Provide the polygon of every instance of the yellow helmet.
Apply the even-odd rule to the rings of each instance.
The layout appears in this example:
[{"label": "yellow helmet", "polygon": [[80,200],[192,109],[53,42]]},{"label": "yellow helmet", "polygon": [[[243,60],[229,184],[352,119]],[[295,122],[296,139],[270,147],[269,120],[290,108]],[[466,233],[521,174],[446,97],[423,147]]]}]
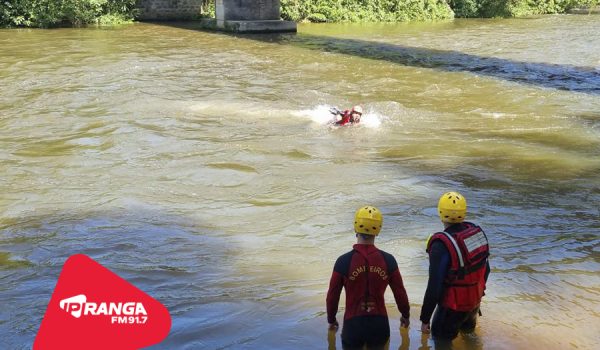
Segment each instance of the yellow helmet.
[{"label": "yellow helmet", "polygon": [[459,223],[464,221],[466,214],[467,208],[467,204],[466,200],[464,196],[457,192],[447,192],[440,197],[438,204],[438,210],[441,221],[447,223]]},{"label": "yellow helmet", "polygon": [[381,230],[382,226],[383,218],[381,212],[376,208],[372,206],[366,206],[360,208],[356,211],[354,225],[355,232],[358,233],[372,235],[377,236]]}]

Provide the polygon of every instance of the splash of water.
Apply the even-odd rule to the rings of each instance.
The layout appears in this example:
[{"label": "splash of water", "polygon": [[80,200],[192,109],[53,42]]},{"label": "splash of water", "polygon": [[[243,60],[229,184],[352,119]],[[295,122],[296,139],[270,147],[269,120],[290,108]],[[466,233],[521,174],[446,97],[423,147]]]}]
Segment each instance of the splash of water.
[{"label": "splash of water", "polygon": [[366,127],[371,128],[379,128],[381,125],[383,120],[387,119],[387,117],[376,112],[367,112],[362,116],[360,124]]},{"label": "splash of water", "polygon": [[[292,112],[292,114],[298,117],[302,117],[307,118],[316,123],[322,125],[326,125],[334,120],[334,116],[330,113],[330,109],[334,106],[326,105],[319,105],[311,109],[296,111]],[[371,128],[379,128],[386,117],[376,112],[367,110],[365,114],[361,118],[360,126]]]}]

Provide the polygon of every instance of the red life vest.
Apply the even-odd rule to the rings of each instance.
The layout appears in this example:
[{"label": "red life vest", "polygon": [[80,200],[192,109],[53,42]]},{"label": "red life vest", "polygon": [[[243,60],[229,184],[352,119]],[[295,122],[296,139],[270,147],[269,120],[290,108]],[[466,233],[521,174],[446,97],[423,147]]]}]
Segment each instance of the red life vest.
[{"label": "red life vest", "polygon": [[487,238],[485,234],[480,227],[471,223],[464,222],[462,230],[452,234],[445,231],[435,233],[430,239],[427,245],[427,251],[429,252],[431,245],[435,240],[439,240],[443,242],[450,254],[450,268],[444,282],[445,287],[441,302],[442,306],[457,311],[471,311],[479,306],[485,289],[485,275],[488,257],[489,257],[489,246]]},{"label": "red life vest", "polygon": [[354,119],[352,116],[352,111],[350,110],[345,110],[342,114],[342,119],[336,122],[335,124],[338,125],[342,126],[347,124],[350,123],[354,123]]}]

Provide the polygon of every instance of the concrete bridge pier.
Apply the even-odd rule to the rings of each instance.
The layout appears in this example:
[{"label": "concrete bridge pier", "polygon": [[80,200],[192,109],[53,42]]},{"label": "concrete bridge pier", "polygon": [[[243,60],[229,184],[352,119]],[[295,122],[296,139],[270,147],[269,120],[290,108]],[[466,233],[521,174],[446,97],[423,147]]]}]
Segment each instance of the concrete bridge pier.
[{"label": "concrete bridge pier", "polygon": [[280,20],[280,0],[215,0],[216,24],[216,28],[222,30],[247,33],[284,32],[297,32],[297,26],[295,22]]}]

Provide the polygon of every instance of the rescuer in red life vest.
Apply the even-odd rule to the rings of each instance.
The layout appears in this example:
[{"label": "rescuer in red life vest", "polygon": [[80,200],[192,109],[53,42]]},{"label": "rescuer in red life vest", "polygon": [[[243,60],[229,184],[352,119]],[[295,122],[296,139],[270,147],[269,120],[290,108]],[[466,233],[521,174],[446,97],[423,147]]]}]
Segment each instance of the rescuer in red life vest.
[{"label": "rescuer in red life vest", "polygon": [[369,349],[382,349],[389,340],[390,331],[384,297],[384,293],[389,283],[397,305],[402,315],[400,324],[404,327],[409,327],[409,316],[410,308],[407,295],[397,263],[393,256],[375,247],[374,242],[382,227],[382,214],[377,208],[370,206],[365,206],[356,211],[354,224],[357,240],[351,251],[339,257],[335,264],[331,278],[326,302],[327,306],[327,316],[330,330],[335,330],[339,327],[336,318],[341,291],[345,288],[346,298],[346,305],[342,332],[341,336],[343,349],[362,349],[366,344]]},{"label": "rescuer in red life vest", "polygon": [[358,124],[360,120],[363,113],[363,109],[360,105],[356,105],[350,110],[341,111],[336,108],[330,108],[330,112],[336,116],[336,120],[332,122],[334,125],[339,126]]},{"label": "rescuer in red life vest", "polygon": [[[431,332],[435,341],[448,342],[455,338],[459,332],[470,333],[474,331],[481,301],[485,288],[490,269],[488,260],[489,248],[487,237],[481,228],[474,224],[464,221],[467,209],[466,199],[460,194],[456,192],[448,192],[441,196],[438,205],[438,211],[445,228],[443,232],[434,233],[427,242],[427,251],[429,255],[429,278],[420,317],[422,324],[421,329],[423,333]],[[430,320],[435,307],[437,307],[430,329]]]}]

